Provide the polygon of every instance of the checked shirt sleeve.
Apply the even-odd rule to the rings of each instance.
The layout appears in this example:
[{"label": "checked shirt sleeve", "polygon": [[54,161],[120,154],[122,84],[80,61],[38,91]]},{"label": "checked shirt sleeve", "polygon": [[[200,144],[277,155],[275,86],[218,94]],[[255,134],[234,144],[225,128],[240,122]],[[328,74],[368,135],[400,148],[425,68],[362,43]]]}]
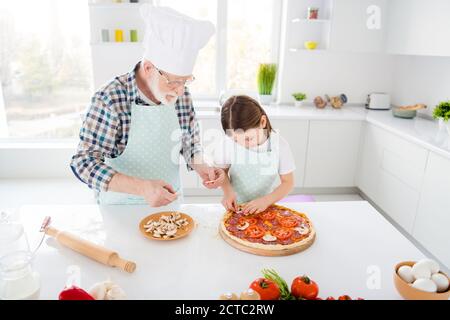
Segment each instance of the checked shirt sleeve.
[{"label": "checked shirt sleeve", "polygon": [[180,120],[182,132],[182,150],[181,152],[187,164],[188,170],[193,171],[192,162],[194,155],[204,152],[203,151],[201,143],[200,130],[193,104],[191,95],[186,87],[183,97],[178,100],[177,104],[178,116]]},{"label": "checked shirt sleeve", "polygon": [[97,93],[93,98],[89,109],[84,120],[80,133],[80,142],[76,153],[73,157],[71,163],[71,168],[73,172],[78,178],[92,189],[99,191],[107,191],[109,183],[113,177],[117,172],[104,163],[105,157],[112,158],[117,153],[115,141],[120,123],[119,119],[112,106],[112,103],[107,96],[102,96]]}]

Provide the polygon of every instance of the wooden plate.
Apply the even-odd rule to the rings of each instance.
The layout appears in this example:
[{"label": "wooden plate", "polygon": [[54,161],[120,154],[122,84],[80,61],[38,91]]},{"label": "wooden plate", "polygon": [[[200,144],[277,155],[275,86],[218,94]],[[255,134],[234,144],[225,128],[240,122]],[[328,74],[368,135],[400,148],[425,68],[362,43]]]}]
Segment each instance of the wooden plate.
[{"label": "wooden plate", "polygon": [[305,250],[309,248],[313,244],[317,234],[314,233],[313,237],[310,238],[309,241],[300,246],[293,248],[277,250],[267,250],[256,248],[249,247],[237,242],[233,239],[223,232],[221,227],[219,227],[219,233],[224,240],[226,242],[233,247],[241,251],[255,255],[271,257],[280,256],[287,256],[295,254]]},{"label": "wooden plate", "polygon": [[147,238],[152,240],[161,241],[170,241],[177,240],[184,237],[188,236],[193,230],[195,226],[194,220],[188,215],[180,212],[181,218],[186,219],[189,223],[188,225],[183,227],[179,229],[176,235],[172,238],[166,238],[168,239],[160,238],[156,238],[151,234],[146,232],[146,230],[144,227],[148,222],[153,221],[158,221],[161,216],[168,216],[175,212],[162,212],[150,215],[145,218],[140,222],[139,227],[141,233]]}]

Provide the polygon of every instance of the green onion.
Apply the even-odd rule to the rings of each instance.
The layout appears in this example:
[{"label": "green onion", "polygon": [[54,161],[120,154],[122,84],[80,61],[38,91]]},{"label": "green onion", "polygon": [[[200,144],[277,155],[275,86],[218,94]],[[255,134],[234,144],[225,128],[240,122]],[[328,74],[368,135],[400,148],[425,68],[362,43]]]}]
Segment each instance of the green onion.
[{"label": "green onion", "polygon": [[260,95],[271,95],[274,87],[277,71],[277,65],[275,64],[260,64],[257,77],[258,86],[258,90]]},{"label": "green onion", "polygon": [[263,269],[262,272],[263,276],[267,279],[275,282],[278,286],[280,290],[280,299],[283,300],[296,300],[296,299],[291,293],[288,285],[284,279],[279,276],[277,272],[271,269]]}]

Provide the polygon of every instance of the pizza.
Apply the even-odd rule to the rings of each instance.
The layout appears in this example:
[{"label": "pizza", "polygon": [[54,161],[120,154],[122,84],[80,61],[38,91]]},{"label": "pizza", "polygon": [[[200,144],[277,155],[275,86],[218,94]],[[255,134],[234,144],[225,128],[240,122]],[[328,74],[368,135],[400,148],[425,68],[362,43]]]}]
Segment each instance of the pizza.
[{"label": "pizza", "polygon": [[239,244],[249,248],[273,251],[308,247],[315,240],[315,230],[310,220],[304,213],[300,213],[288,208],[277,205],[272,205],[262,213],[246,216],[241,211],[235,212],[228,211],[222,220],[220,228],[221,234]]}]

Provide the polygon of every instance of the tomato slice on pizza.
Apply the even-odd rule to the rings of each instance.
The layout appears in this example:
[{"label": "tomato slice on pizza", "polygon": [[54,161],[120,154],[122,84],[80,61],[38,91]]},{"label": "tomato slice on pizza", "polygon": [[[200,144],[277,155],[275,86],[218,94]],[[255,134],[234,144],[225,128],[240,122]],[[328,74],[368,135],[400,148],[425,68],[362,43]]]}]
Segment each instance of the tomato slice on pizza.
[{"label": "tomato slice on pizza", "polygon": [[277,213],[275,211],[271,210],[271,211],[268,210],[260,214],[260,217],[264,220],[273,220],[277,217]]},{"label": "tomato slice on pizza", "polygon": [[293,217],[283,217],[279,219],[279,222],[282,227],[289,228],[293,228],[299,225],[298,221]]},{"label": "tomato slice on pizza", "polygon": [[293,230],[287,229],[289,228],[282,228],[284,227],[275,229],[271,232],[273,236],[274,236],[279,240],[286,240],[291,238],[293,234]]},{"label": "tomato slice on pizza", "polygon": [[245,232],[246,237],[254,239],[262,238],[265,234],[265,230],[263,228],[256,225],[252,225],[246,229]]}]

